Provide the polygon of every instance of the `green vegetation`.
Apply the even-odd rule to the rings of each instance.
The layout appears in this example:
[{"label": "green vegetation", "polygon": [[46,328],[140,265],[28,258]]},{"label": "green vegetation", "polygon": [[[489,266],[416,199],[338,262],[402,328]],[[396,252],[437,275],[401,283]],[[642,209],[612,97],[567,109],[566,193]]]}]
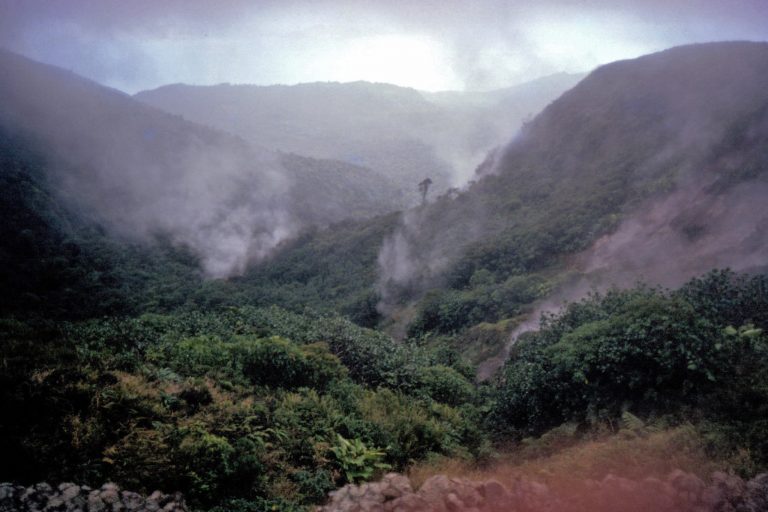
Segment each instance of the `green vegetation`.
[{"label": "green vegetation", "polygon": [[325,225],[347,219],[364,219],[393,212],[406,207],[407,202],[402,190],[399,190],[394,181],[370,169],[334,160],[322,160],[307,158],[292,154],[282,154],[279,162],[292,179],[290,199],[298,218],[302,220],[308,225]]},{"label": "green vegetation", "polygon": [[450,338],[433,339],[428,346],[393,342],[387,336],[334,316],[294,313],[278,308],[224,308],[207,314],[195,311],[74,321],[3,319],[1,328],[0,403],[5,418],[0,424],[0,480],[101,482],[109,479],[136,490],[181,489],[196,508],[258,510],[278,504],[282,507],[316,504],[330,490],[346,482],[371,478],[388,468],[398,470],[439,455],[476,461],[488,456],[491,438],[504,443],[540,435],[564,423],[570,433],[607,425],[630,430],[648,420],[669,426],[694,422],[718,454],[749,450],[740,470],[751,471],[768,467],[764,434],[768,415],[768,276],[748,278],[715,271],[673,292],[644,287],[592,296],[545,320],[542,330],[521,339],[496,382],[479,388],[471,383],[472,370],[449,346]]},{"label": "green vegetation", "polygon": [[[338,484],[370,477],[386,468],[401,469],[431,453],[467,456],[481,453],[484,436],[476,427],[475,386],[436,353],[407,345],[393,346],[387,337],[338,318],[296,315],[282,310],[241,308],[207,314],[191,313],[51,323],[8,319],[3,322],[0,406],[6,419],[0,422],[1,480],[75,480],[94,483],[113,479],[126,487],[149,491],[155,487],[183,490],[195,507],[227,506],[228,500],[239,499],[260,506],[282,500],[298,504],[315,503]],[[294,332],[294,342],[279,335]]]},{"label": "green vegetation", "polygon": [[[619,433],[640,453],[632,438],[657,435],[664,449],[676,440],[702,440],[708,455],[738,462],[738,470],[747,473],[768,469],[768,276],[713,271],[673,291],[640,286],[593,295],[544,320],[541,330],[521,336],[496,380],[477,385],[474,365],[498,353],[535,304],[573,276],[576,256],[602,236],[612,234],[642,201],[682,187],[681,176],[712,167],[710,186],[692,202],[742,212],[761,202],[768,160],[764,135],[768,111],[764,88],[733,79],[735,91],[710,97],[713,86],[687,93],[685,102],[713,115],[722,129],[715,148],[706,137],[679,151],[677,134],[691,134],[685,112],[665,110],[679,101],[667,87],[652,88],[660,73],[654,67],[644,80],[613,75],[623,87],[602,86],[603,69],[527,125],[522,137],[487,163],[495,168],[462,192],[447,194],[403,216],[396,213],[305,230],[239,277],[204,280],[197,258],[166,232],[143,244],[105,232],[89,210],[56,191],[44,151],[18,133],[0,132],[0,480],[101,483],[110,480],[135,491],[183,491],[194,509],[217,511],[305,510],[340,485],[438,460],[486,463],[499,446],[518,446],[521,452],[548,457],[595,432]],[[381,245],[396,232],[407,242],[413,279],[389,283],[378,267]],[[714,238],[695,208],[661,226],[690,240]],[[366,171],[332,162],[314,163],[325,196],[335,192],[322,177]],[[332,222],[345,207],[336,204],[304,205],[304,214]],[[757,221],[745,253],[753,262],[764,244],[764,231]],[[343,203],[366,216],[366,204],[351,187]],[[378,279],[382,280],[393,318],[381,317]],[[382,330],[402,319],[404,339],[396,341]],[[303,158],[284,155],[288,167],[309,172]],[[705,73],[721,73],[717,66],[707,66],[701,83],[719,84]],[[640,108],[628,108],[628,98],[652,98]],[[379,205],[390,204],[392,190],[380,190]]]},{"label": "green vegetation", "polygon": [[381,462],[386,454],[382,451],[368,449],[359,438],[351,441],[338,434],[337,437],[337,444],[331,448],[343,472],[346,482],[355,483],[368,480],[378,471],[389,469],[391,466],[385,463]]},{"label": "green vegetation", "polygon": [[[565,428],[576,435],[592,429],[622,429],[628,418],[671,426],[693,422],[714,455],[746,450],[737,469],[750,473],[767,467],[768,392],[768,279],[715,272],[672,292],[643,287],[587,298],[546,321],[541,331],[522,338],[496,382],[477,386],[472,365],[495,353],[534,302],[567,277],[562,259],[617,224],[625,193],[620,171],[579,188],[549,189],[532,174],[484,180],[455,202],[443,197],[424,211],[427,225],[459,238],[473,228],[469,212],[483,200],[492,226],[458,252],[431,292],[405,291],[402,301],[417,300],[407,339],[398,343],[379,330],[378,296],[373,290],[379,246],[398,227],[398,215],[339,223],[326,230],[311,229],[241,277],[206,282],[193,255],[162,240],[148,247],[113,238],[48,189],[44,162],[29,145],[6,136],[0,140],[3,223],[0,341],[0,454],[0,480],[101,483],[109,479],[134,490],[182,490],[195,508],[213,510],[298,510],[323,500],[327,492],[346,482],[370,478],[389,467],[397,471],[440,456],[469,461],[487,460],[493,443],[531,445],[530,436],[545,435],[540,445]],[[436,241],[429,233],[420,242],[425,249]],[[587,198],[598,198],[599,208],[586,208]],[[518,222],[503,225],[511,210]]]},{"label": "green vegetation", "polygon": [[692,421],[708,423],[734,446],[746,448],[757,465],[764,468],[768,462],[765,440],[768,396],[768,276],[740,278],[728,272],[713,272],[673,292],[641,287],[628,291],[596,295],[570,306],[561,314],[547,320],[540,331],[530,334],[518,343],[498,382],[491,423],[500,435],[517,437],[537,435],[566,422],[586,424],[622,418],[626,421],[628,411],[644,418],[664,418],[668,421]]}]

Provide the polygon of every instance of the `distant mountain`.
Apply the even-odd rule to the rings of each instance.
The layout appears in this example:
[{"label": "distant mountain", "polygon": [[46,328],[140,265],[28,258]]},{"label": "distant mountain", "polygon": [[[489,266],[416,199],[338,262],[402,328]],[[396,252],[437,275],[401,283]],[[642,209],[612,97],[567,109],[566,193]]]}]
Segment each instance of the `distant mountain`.
[{"label": "distant mountain", "polygon": [[[714,43],[681,47],[599,68],[541,112],[503,149],[493,152],[479,168],[475,183],[460,193],[446,193],[427,205],[405,212],[395,228],[380,220],[321,233],[289,245],[266,265],[251,269],[243,279],[261,286],[293,286],[291,272],[311,253],[313,273],[324,276],[322,282],[302,279],[302,293],[314,303],[340,300],[336,289],[344,286],[346,297],[359,297],[359,302],[348,310],[368,322],[382,313],[412,335],[465,332],[464,348],[506,342],[510,330],[532,312],[558,307],[564,299],[577,299],[593,286],[626,285],[639,280],[672,286],[717,266],[757,272],[768,267],[768,107],[768,43]],[[363,242],[381,247],[377,255],[369,251],[345,252],[343,271],[332,256],[337,246],[360,247]],[[481,360],[495,349],[489,346],[475,351]],[[371,279],[377,279],[376,294],[370,293]]]},{"label": "distant mountain", "polygon": [[514,302],[489,297],[522,294],[528,300],[581,275],[587,277],[568,299],[580,295],[592,285],[630,284],[637,279],[668,285],[678,285],[688,278],[717,266],[752,271],[768,266],[768,150],[768,43],[713,43],[678,48],[600,67],[529,122],[518,137],[480,166],[477,183],[456,198],[444,197],[428,207],[406,215],[401,229],[383,246],[381,289],[395,301],[411,290],[421,291],[436,287],[458,291],[450,297],[453,320],[439,318],[448,307],[437,299],[423,327],[447,329],[515,315]]},{"label": "distant mountain", "polygon": [[403,192],[393,180],[368,168],[337,160],[310,158],[290,153],[281,153],[279,159],[282,168],[291,179],[291,184],[287,198],[289,210],[300,220],[302,226],[324,226],[340,221],[352,219],[365,219],[379,215],[401,210],[407,206],[407,199]]},{"label": "distant mountain", "polygon": [[579,80],[580,75],[556,75],[512,88],[486,93],[427,93],[387,84],[361,82],[347,83],[313,83],[290,86],[219,85],[209,86],[170,85],[138,93],[135,97],[141,101],[190,120],[236,134],[253,143],[264,147],[316,157],[342,160],[369,167],[397,182],[413,204],[419,199],[416,184],[426,177],[431,177],[438,191],[469,176],[488,150],[508,139],[510,133],[514,133],[525,119],[532,116]]},{"label": "distant mountain", "polygon": [[[715,43],[682,47],[600,67],[532,118],[509,144],[489,154],[465,190],[446,192],[407,212],[361,220],[398,196],[392,176],[347,164],[269,152],[234,136],[188,122],[61,71],[24,62],[44,78],[40,83],[18,73],[2,75],[0,94],[11,99],[0,113],[0,127],[39,141],[34,153],[51,183],[24,187],[31,202],[36,188],[79,193],[55,194],[62,205],[74,204],[109,226],[157,225],[178,246],[189,246],[199,258],[246,254],[248,262],[257,246],[273,249],[261,264],[247,267],[242,277],[178,289],[170,300],[164,284],[153,285],[156,303],[279,304],[297,310],[308,306],[323,311],[340,311],[366,326],[389,321],[400,335],[457,334],[455,341],[481,361],[508,340],[510,331],[541,311],[582,295],[592,286],[625,285],[637,279],[672,286],[711,268],[728,266],[741,271],[759,271],[768,267],[768,92],[768,43]],[[443,94],[427,100],[421,93],[393,88],[391,111],[407,111],[438,112],[447,103],[454,112],[487,100]],[[315,218],[333,226],[292,236],[303,218]],[[195,267],[188,254],[176,254],[169,267],[183,275]],[[300,194],[282,179],[303,173],[307,186]],[[346,208],[310,200],[335,196]],[[342,211],[354,212],[358,219],[334,223]],[[341,186],[340,176],[368,186]],[[265,207],[274,207],[274,217],[259,217]],[[251,240],[244,252],[232,240]],[[115,208],[100,209],[99,197]],[[194,204],[213,205],[199,213]],[[202,92],[237,88],[201,88]]]}]

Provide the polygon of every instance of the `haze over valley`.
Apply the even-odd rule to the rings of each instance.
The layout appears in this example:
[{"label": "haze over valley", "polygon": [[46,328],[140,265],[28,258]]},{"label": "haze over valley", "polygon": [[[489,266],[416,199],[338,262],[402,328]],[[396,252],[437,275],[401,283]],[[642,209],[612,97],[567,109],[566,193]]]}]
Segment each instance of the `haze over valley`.
[{"label": "haze over valley", "polygon": [[258,2],[0,1],[0,408],[0,510],[122,510],[257,511],[342,510],[636,510],[764,510],[768,493],[768,208],[768,17],[758,0],[659,2],[546,0],[534,6],[518,2]]}]

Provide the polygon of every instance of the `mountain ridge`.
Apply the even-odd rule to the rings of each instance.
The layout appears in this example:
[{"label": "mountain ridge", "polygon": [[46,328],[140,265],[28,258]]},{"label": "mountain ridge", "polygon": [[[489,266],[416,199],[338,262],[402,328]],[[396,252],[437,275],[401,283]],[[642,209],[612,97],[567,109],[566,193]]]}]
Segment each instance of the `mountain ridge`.
[{"label": "mountain ridge", "polygon": [[[0,103],[0,403],[0,480],[11,499],[32,500],[22,486],[42,482],[112,483],[98,491],[62,483],[52,502],[75,504],[87,493],[97,503],[140,503],[142,494],[118,493],[116,485],[142,493],[180,491],[195,511],[308,510],[326,500],[329,492],[391,470],[431,482],[424,493],[408,493],[403,502],[480,506],[482,495],[502,497],[523,485],[523,507],[552,504],[537,477],[545,474],[553,490],[562,477],[564,497],[600,500],[618,489],[680,485],[682,490],[657,495],[676,511],[684,498],[698,510],[719,491],[723,506],[763,497],[765,475],[749,482],[720,473],[703,483],[715,470],[754,476],[768,469],[768,274],[750,275],[768,268],[768,78],[768,46],[742,43],[689,47],[600,68],[543,110],[485,159],[472,181],[460,189],[428,194],[417,207],[368,217],[376,204],[388,205],[390,178],[354,164],[272,152],[229,133],[203,127],[23,60],[19,74],[0,57],[0,97],[18,100]],[[483,483],[480,495],[462,480],[426,476],[488,470],[511,480]],[[360,491],[374,497],[379,483],[331,493],[354,509]],[[492,378],[478,383],[478,365],[499,356]],[[304,198],[285,178],[305,173]],[[673,291],[659,285],[703,272]],[[34,499],[47,500],[53,490],[39,483]],[[211,272],[226,267],[244,271],[241,276]],[[319,222],[293,224],[303,216]],[[522,481],[516,472],[539,476]]]},{"label": "mountain ridge", "polygon": [[[137,93],[136,98],[161,109],[239,135],[252,142],[269,148],[321,158],[334,158],[370,167],[398,182],[413,206],[419,201],[415,185],[425,177],[431,177],[437,192],[462,182],[488,150],[506,139],[528,115],[533,114],[578,80],[579,74],[543,78],[531,83],[489,93],[445,93],[439,102],[434,94],[388,84],[364,82],[319,82],[291,85],[260,86],[247,84],[210,86],[175,84]],[[466,101],[470,97],[482,97],[483,101]]]}]

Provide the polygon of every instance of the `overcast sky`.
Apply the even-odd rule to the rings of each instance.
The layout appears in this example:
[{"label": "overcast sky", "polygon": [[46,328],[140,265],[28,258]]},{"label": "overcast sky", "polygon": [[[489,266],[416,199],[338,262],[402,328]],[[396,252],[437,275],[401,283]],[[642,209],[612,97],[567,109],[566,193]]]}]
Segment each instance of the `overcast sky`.
[{"label": "overcast sky", "polygon": [[387,82],[429,90],[482,90],[507,86],[551,73],[587,71],[602,63],[637,56],[684,43],[724,40],[768,40],[768,0],[339,0],[0,0],[0,46],[35,59],[62,67],[130,93],[174,82],[209,84],[226,82],[260,84],[363,80]]}]

